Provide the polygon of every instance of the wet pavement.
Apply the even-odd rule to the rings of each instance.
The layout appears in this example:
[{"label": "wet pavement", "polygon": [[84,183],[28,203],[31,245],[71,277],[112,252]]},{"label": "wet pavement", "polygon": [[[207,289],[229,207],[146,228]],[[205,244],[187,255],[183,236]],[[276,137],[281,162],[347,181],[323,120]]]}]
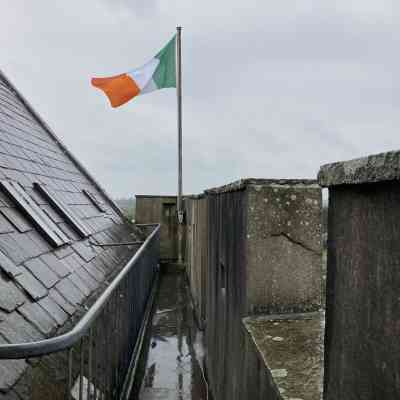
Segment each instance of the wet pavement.
[{"label": "wet pavement", "polygon": [[161,277],[159,292],[157,296],[151,331],[150,345],[145,370],[145,374],[139,399],[144,400],[207,400],[207,389],[202,368],[203,351],[202,342],[202,335],[197,326],[187,284],[183,273],[165,274]]}]

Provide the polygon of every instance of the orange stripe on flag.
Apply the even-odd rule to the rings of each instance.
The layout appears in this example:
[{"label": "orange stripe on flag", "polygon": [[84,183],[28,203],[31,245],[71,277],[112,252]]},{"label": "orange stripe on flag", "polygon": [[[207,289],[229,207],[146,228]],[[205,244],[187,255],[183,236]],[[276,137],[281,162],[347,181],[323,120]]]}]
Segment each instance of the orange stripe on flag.
[{"label": "orange stripe on flag", "polygon": [[117,107],[122,105],[140,93],[140,89],[136,83],[131,77],[126,74],[122,74],[116,76],[105,78],[92,78],[91,82],[93,86],[103,90],[109,99],[112,107]]}]

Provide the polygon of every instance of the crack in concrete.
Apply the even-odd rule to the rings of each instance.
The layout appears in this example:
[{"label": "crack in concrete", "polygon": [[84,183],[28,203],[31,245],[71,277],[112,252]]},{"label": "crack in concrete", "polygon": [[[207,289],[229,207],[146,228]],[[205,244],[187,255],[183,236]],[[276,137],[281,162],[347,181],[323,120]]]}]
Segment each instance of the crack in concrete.
[{"label": "crack in concrete", "polygon": [[306,250],[314,253],[318,255],[322,255],[322,252],[319,252],[312,248],[308,246],[301,242],[294,239],[286,233],[285,232],[281,232],[279,233],[271,233],[270,236],[273,237],[281,237],[281,236],[285,238],[292,243],[298,245]]}]

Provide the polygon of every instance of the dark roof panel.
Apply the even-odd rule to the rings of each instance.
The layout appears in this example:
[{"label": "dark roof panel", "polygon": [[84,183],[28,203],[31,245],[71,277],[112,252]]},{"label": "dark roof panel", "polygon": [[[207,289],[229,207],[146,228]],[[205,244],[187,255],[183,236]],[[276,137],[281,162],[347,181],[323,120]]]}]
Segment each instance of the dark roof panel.
[{"label": "dark roof panel", "polygon": [[39,305],[56,321],[59,326],[61,326],[66,322],[68,318],[68,314],[59,306],[55,300],[53,300],[49,295],[38,302]]},{"label": "dark roof panel", "polygon": [[27,303],[19,308],[19,312],[39,330],[43,334],[47,336],[57,327],[57,321],[52,317],[37,303]]},{"label": "dark roof panel", "polygon": [[59,278],[63,278],[67,276],[71,273],[71,271],[68,267],[63,261],[59,259],[52,253],[48,253],[41,256],[40,258]]},{"label": "dark roof panel", "polygon": [[73,315],[76,310],[75,306],[64,298],[56,288],[54,288],[49,291],[49,295],[48,297],[52,300],[65,311],[68,315]]},{"label": "dark roof panel", "polygon": [[31,221],[49,241],[53,246],[60,246],[69,242],[69,241],[65,234],[58,228],[56,224],[48,218],[41,209],[28,194],[24,190],[18,182],[3,180],[0,183],[0,188],[12,198],[16,205]]},{"label": "dark roof panel", "polygon": [[25,266],[35,277],[38,280],[48,289],[54,286],[59,280],[58,276],[48,267],[48,265],[39,258],[35,258],[24,263]]},{"label": "dark roof panel", "polygon": [[23,272],[18,269],[18,268],[14,262],[7,257],[4,253],[0,251],[0,269],[10,277],[13,278],[21,274]]},{"label": "dark roof panel", "polygon": [[66,277],[56,285],[56,288],[59,293],[69,302],[74,305],[82,305],[85,298],[84,292],[83,294],[73,283],[70,279],[70,277]]},{"label": "dark roof panel", "polygon": [[38,300],[46,296],[48,292],[45,286],[40,282],[27,270],[21,267],[22,273],[15,278],[19,285],[21,285],[24,290],[31,296],[33,300]]},{"label": "dark roof panel", "polygon": [[35,181],[34,186],[46,199],[64,218],[68,221],[82,238],[88,237],[91,233],[88,229],[80,220],[76,218],[73,214],[65,205],[62,200],[58,199],[47,187],[36,182]]},{"label": "dark roof panel", "polygon": [[7,312],[11,312],[21,305],[26,301],[26,298],[21,292],[15,285],[12,281],[6,281],[0,277],[0,309]]},{"label": "dark roof panel", "polygon": [[[4,218],[0,215],[1,219],[0,229],[5,230],[1,233],[13,232],[14,230],[10,224],[11,223],[18,231],[22,233],[27,232],[33,229],[33,227],[21,214],[17,209],[8,207],[2,207],[0,211],[6,219],[3,223]],[[9,223],[6,225],[7,219]]]}]

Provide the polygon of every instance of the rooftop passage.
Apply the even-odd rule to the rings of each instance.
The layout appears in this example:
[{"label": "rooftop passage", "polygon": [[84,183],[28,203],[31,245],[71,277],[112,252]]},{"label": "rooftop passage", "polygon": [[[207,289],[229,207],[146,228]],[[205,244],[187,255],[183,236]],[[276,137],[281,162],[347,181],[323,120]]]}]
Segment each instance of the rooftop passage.
[{"label": "rooftop passage", "polygon": [[155,309],[150,333],[151,338],[140,399],[145,400],[208,400],[207,387],[203,370],[203,358],[204,354],[202,334],[198,328],[185,274],[181,273],[162,274],[160,286],[155,303]]}]

